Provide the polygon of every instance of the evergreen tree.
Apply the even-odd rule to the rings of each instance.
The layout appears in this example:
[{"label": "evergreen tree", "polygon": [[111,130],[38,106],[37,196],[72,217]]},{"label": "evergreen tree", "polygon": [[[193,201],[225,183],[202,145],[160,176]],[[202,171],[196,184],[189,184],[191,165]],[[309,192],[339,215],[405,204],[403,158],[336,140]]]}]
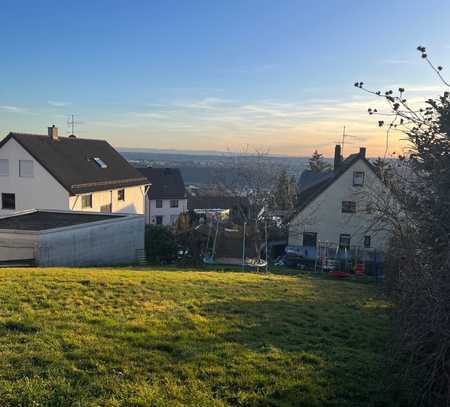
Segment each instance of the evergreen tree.
[{"label": "evergreen tree", "polygon": [[294,208],[297,206],[298,202],[298,197],[299,193],[298,184],[297,180],[295,176],[291,176],[290,181],[290,188],[289,192],[291,201]]},{"label": "evergreen tree", "polygon": [[283,169],[280,173],[277,180],[273,196],[273,205],[276,209],[285,210],[289,210],[294,208],[296,204],[297,198],[297,185],[295,177],[289,177],[286,170]]},{"label": "evergreen tree", "polygon": [[315,150],[312,156],[309,160],[308,165],[309,165],[309,169],[314,172],[323,172],[331,170],[331,168],[330,164],[325,161],[322,154],[321,154],[316,150]]}]

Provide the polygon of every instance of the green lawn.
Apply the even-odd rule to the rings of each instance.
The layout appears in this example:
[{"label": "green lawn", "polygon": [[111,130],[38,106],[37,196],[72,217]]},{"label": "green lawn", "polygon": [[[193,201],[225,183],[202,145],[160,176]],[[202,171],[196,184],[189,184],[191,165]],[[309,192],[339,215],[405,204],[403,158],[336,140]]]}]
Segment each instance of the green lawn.
[{"label": "green lawn", "polygon": [[384,363],[389,327],[386,304],[376,297],[376,286],[356,282],[338,281],[308,276],[261,275],[248,273],[110,269],[0,269],[0,406],[344,406],[377,406],[394,405],[383,389]]}]

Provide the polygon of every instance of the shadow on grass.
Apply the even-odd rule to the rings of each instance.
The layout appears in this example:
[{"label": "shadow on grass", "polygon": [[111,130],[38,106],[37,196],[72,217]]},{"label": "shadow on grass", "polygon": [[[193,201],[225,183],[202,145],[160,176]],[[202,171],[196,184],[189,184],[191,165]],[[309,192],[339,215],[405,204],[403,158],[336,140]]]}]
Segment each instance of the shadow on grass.
[{"label": "shadow on grass", "polygon": [[[216,365],[225,367],[223,372],[227,377],[215,390],[223,400],[230,396],[224,389],[231,387],[238,393],[247,387],[259,386],[263,389],[250,405],[285,406],[305,405],[352,406],[401,406],[400,400],[393,401],[385,386],[385,360],[388,326],[382,311],[375,308],[366,309],[360,304],[353,302],[346,304],[323,301],[313,302],[276,300],[234,300],[204,304],[198,311],[199,316],[206,319],[210,328],[207,333],[190,321],[185,321],[182,334],[175,329],[172,334],[150,338],[145,335],[127,335],[120,338],[133,348],[139,348],[144,352],[157,352],[165,354],[183,372],[183,366],[199,366],[200,370],[212,367],[206,355],[216,355],[213,359]],[[263,372],[267,377],[260,379]]]}]

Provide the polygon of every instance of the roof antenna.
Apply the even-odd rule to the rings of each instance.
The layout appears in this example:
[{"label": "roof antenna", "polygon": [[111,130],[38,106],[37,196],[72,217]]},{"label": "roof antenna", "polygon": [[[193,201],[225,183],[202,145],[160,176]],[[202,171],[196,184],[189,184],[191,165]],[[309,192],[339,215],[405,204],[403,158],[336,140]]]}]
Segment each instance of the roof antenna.
[{"label": "roof antenna", "polygon": [[83,123],[79,121],[75,121],[75,115],[72,114],[68,120],[67,123],[71,128],[71,133],[69,136],[69,137],[73,138],[77,137],[75,135],[75,126],[78,125],[82,124]]},{"label": "roof antenna", "polygon": [[[341,140],[336,142],[336,143],[341,145],[341,154],[343,158],[344,156],[344,147],[346,138],[348,138],[355,137],[351,135],[346,133],[346,126],[344,126],[343,129],[342,136]],[[353,144],[355,143],[351,143],[347,142],[347,144]]]}]

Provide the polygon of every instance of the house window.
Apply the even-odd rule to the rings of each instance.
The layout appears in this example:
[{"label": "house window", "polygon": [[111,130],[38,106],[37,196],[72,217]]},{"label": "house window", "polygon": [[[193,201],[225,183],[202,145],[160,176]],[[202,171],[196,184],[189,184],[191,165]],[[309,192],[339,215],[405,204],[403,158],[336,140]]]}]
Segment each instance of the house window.
[{"label": "house window", "polygon": [[340,234],[339,241],[339,248],[342,249],[350,249],[350,245],[351,235],[349,234]]},{"label": "house window", "polygon": [[100,208],[100,212],[105,213],[111,213],[112,211],[112,205],[110,204],[106,204],[108,205],[102,205]]},{"label": "house window", "polygon": [[303,232],[303,246],[310,247],[316,247],[317,241],[317,233],[307,232]]},{"label": "house window", "polygon": [[0,176],[9,176],[9,160],[7,159],[0,159]]},{"label": "house window", "polygon": [[364,237],[364,248],[370,248],[371,246],[371,236],[367,235],[365,236]]},{"label": "house window", "polygon": [[118,201],[125,201],[125,189],[121,189],[119,190],[118,191]]},{"label": "house window", "polygon": [[33,177],[34,175],[33,161],[31,160],[19,160],[19,176],[22,177]]},{"label": "house window", "polygon": [[92,194],[88,194],[90,195],[84,195],[81,197],[82,201],[81,203],[82,208],[92,208]]},{"label": "house window", "polygon": [[159,199],[157,199],[156,202],[156,208],[162,208],[163,206],[163,201]]},{"label": "house window", "polygon": [[356,171],[354,172],[353,173],[353,186],[362,186],[364,185],[365,173],[360,171]]},{"label": "house window", "polygon": [[170,207],[173,208],[178,208],[179,204],[179,201],[177,200],[170,200]]},{"label": "house window", "polygon": [[2,199],[2,209],[10,210],[14,210],[16,209],[15,194],[13,193],[2,193],[1,197]]},{"label": "house window", "polygon": [[178,217],[178,215],[170,215],[170,223],[173,225],[175,225],[177,221]]},{"label": "house window", "polygon": [[352,201],[342,201],[342,213],[356,213],[356,202]]},{"label": "house window", "polygon": [[158,225],[162,225],[163,223],[163,216],[156,216],[155,219],[156,224]]}]

